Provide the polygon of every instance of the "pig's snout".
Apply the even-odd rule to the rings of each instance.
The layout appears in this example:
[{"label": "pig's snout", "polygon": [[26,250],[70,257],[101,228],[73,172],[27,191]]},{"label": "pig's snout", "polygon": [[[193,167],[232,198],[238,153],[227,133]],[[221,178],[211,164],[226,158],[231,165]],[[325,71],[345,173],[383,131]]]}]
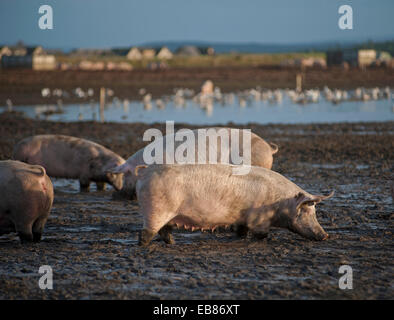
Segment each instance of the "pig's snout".
[{"label": "pig's snout", "polygon": [[324,231],[324,229],[320,226],[316,228],[315,229],[309,230],[306,232],[298,232],[302,235],[310,240],[321,241],[328,239],[329,235]]},{"label": "pig's snout", "polygon": [[312,227],[307,227],[298,225],[288,228],[292,231],[299,234],[304,237],[310,240],[321,241],[328,239],[329,236],[320,225],[316,225]]},{"label": "pig's snout", "polygon": [[327,240],[329,237],[329,235],[325,232],[323,230],[323,232],[316,235],[314,240],[321,241]]}]

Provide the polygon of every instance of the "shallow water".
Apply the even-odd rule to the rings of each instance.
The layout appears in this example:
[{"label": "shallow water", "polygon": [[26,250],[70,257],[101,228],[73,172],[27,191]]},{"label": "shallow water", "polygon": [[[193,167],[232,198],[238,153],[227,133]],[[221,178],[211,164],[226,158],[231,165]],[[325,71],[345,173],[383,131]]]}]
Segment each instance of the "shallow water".
[{"label": "shallow water", "polygon": [[[164,108],[159,109],[154,101],[148,108],[140,101],[131,101],[115,99],[106,106],[104,113],[104,121],[121,122],[139,122],[148,123],[161,122],[167,120],[197,125],[224,124],[231,122],[239,124],[244,124],[252,122],[261,124],[274,123],[294,124],[301,123],[324,123],[347,122],[371,122],[390,121],[394,120],[394,108],[392,99],[369,101],[347,101],[336,104],[327,101],[322,98],[318,103],[300,104],[294,103],[286,95],[281,102],[274,103],[260,100],[253,100],[241,101],[235,94],[233,99],[224,103],[217,101],[210,105],[201,106],[199,103],[187,98],[182,105],[177,104],[172,100],[168,99]],[[72,104],[61,107],[53,105],[19,106],[13,107],[15,111],[25,112],[26,117],[68,122],[73,121],[99,121],[99,108],[97,103],[88,103],[86,104]],[[7,107],[0,107],[0,113],[6,111]],[[45,114],[59,111],[64,113]]]}]

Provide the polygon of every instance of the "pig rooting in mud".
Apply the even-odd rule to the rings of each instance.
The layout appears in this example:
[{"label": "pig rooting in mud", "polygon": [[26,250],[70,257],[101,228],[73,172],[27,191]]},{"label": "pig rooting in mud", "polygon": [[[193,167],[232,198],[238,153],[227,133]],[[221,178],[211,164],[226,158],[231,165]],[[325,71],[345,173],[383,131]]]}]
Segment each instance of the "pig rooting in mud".
[{"label": "pig rooting in mud", "polygon": [[246,236],[249,230],[256,239],[261,239],[266,237],[271,227],[285,228],[311,240],[324,240],[329,237],[317,220],[315,209],[316,204],[332,196],[333,192],[327,196],[310,194],[280,174],[265,168],[253,166],[247,175],[232,175],[232,165],[218,164],[216,165],[164,165],[138,166],[135,174],[138,175],[137,188],[137,195],[144,221],[144,227],[140,234],[139,243],[144,246],[148,245],[157,232],[166,243],[174,243],[171,233],[173,226],[185,228],[192,231],[200,229],[205,230],[213,230],[218,227],[234,225],[239,236]]},{"label": "pig rooting in mud", "polygon": [[288,207],[292,209],[288,216],[284,213],[285,220],[287,220],[289,230],[297,233],[309,239],[314,240],[325,240],[328,238],[328,234],[322,228],[316,218],[315,205],[323,200],[331,197],[335,193],[333,192],[326,196],[318,195],[320,196],[309,196],[301,192],[296,195],[292,201],[292,205]]}]

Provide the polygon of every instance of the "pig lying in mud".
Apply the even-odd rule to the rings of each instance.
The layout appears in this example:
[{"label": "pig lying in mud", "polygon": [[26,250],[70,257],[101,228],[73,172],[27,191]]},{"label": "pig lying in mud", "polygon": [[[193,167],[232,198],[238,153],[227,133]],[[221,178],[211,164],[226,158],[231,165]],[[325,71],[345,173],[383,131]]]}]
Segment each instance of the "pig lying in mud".
[{"label": "pig lying in mud", "polygon": [[123,179],[123,174],[107,172],[110,169],[125,163],[124,159],[110,150],[98,144],[88,140],[69,136],[59,135],[37,135],[22,140],[15,146],[13,154],[13,159],[22,161],[31,164],[42,165],[49,176],[58,178],[79,179],[81,191],[88,191],[91,181],[95,182],[99,191],[105,189],[105,183],[108,183],[118,190],[122,189]]},{"label": "pig lying in mud", "polygon": [[266,237],[271,226],[286,228],[309,239],[318,240],[326,240],[328,236],[316,219],[315,204],[332,196],[314,195],[305,191],[283,176],[275,172],[264,168],[252,166],[248,175],[232,175],[232,165],[219,164],[215,165],[186,165],[165,165],[137,166],[135,174],[139,177],[136,186],[137,195],[144,223],[139,238],[139,244],[146,247],[157,233],[167,243],[173,243],[171,232],[173,226],[183,227],[187,229],[209,229],[213,230],[219,226],[232,224],[236,226],[237,232],[240,236],[245,236],[249,229],[256,238],[262,238]]},{"label": "pig lying in mud", "polygon": [[[232,150],[230,128],[211,127],[213,128],[207,128],[206,149],[206,157],[203,161],[198,151],[198,144],[199,142],[198,129],[189,131],[193,136],[194,140],[186,140],[187,145],[194,144],[194,159],[195,163],[208,163],[209,159],[209,154],[213,153],[218,163],[227,163],[234,164],[233,158],[229,157],[223,160],[221,158],[221,154],[227,152],[231,154]],[[144,160],[144,151],[148,148],[152,148],[160,144],[163,145],[163,164],[167,163],[168,156],[166,146],[166,140],[170,139],[174,140],[174,134],[165,136],[158,140],[154,141],[144,148],[141,149],[127,159],[126,163],[110,171],[115,174],[124,173],[123,188],[119,193],[114,194],[115,197],[134,198],[135,194],[136,177],[133,170],[139,165],[146,164]],[[251,165],[256,166],[260,166],[268,169],[272,169],[273,159],[273,155],[278,152],[278,146],[272,143],[268,144],[264,139],[253,133],[251,133],[250,151]],[[217,144],[211,142],[210,138],[218,136],[219,130],[225,130],[229,137],[229,145],[222,145],[216,140]],[[239,146],[240,152],[243,156],[247,151],[247,147],[243,148],[243,131],[238,129],[232,130],[239,130]],[[185,141],[177,141],[175,138],[174,145],[175,151]],[[176,156],[173,163],[178,163]],[[190,163],[190,160],[183,163]]]},{"label": "pig lying in mud", "polygon": [[25,242],[36,242],[40,241],[42,233],[50,212],[54,198],[53,187],[50,179],[46,174],[45,170],[42,166],[34,165],[30,165],[17,161],[8,160],[0,162],[0,235],[12,232],[17,232],[22,243]]}]

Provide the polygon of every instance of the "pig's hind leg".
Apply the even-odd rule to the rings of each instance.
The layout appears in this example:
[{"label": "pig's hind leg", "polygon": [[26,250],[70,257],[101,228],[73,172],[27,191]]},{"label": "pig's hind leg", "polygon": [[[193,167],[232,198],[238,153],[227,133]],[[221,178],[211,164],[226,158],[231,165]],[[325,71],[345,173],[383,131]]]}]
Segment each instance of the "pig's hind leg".
[{"label": "pig's hind leg", "polygon": [[32,228],[33,238],[33,242],[40,242],[42,236],[43,230],[47,220],[47,217],[39,217],[34,223]]},{"label": "pig's hind leg", "polygon": [[172,226],[168,225],[166,225],[160,229],[159,234],[161,238],[165,243],[170,244],[174,244],[175,242],[172,234],[171,233],[173,229]]},{"label": "pig's hind leg", "polygon": [[82,177],[79,179],[80,187],[80,191],[83,192],[88,192],[90,187],[90,180],[88,178]]},{"label": "pig's hind leg", "polygon": [[102,191],[105,190],[105,182],[96,182],[95,185],[96,183],[96,187],[98,191]]},{"label": "pig's hind leg", "polygon": [[15,224],[15,228],[18,235],[22,244],[24,243],[33,242],[32,223],[18,222]]}]

